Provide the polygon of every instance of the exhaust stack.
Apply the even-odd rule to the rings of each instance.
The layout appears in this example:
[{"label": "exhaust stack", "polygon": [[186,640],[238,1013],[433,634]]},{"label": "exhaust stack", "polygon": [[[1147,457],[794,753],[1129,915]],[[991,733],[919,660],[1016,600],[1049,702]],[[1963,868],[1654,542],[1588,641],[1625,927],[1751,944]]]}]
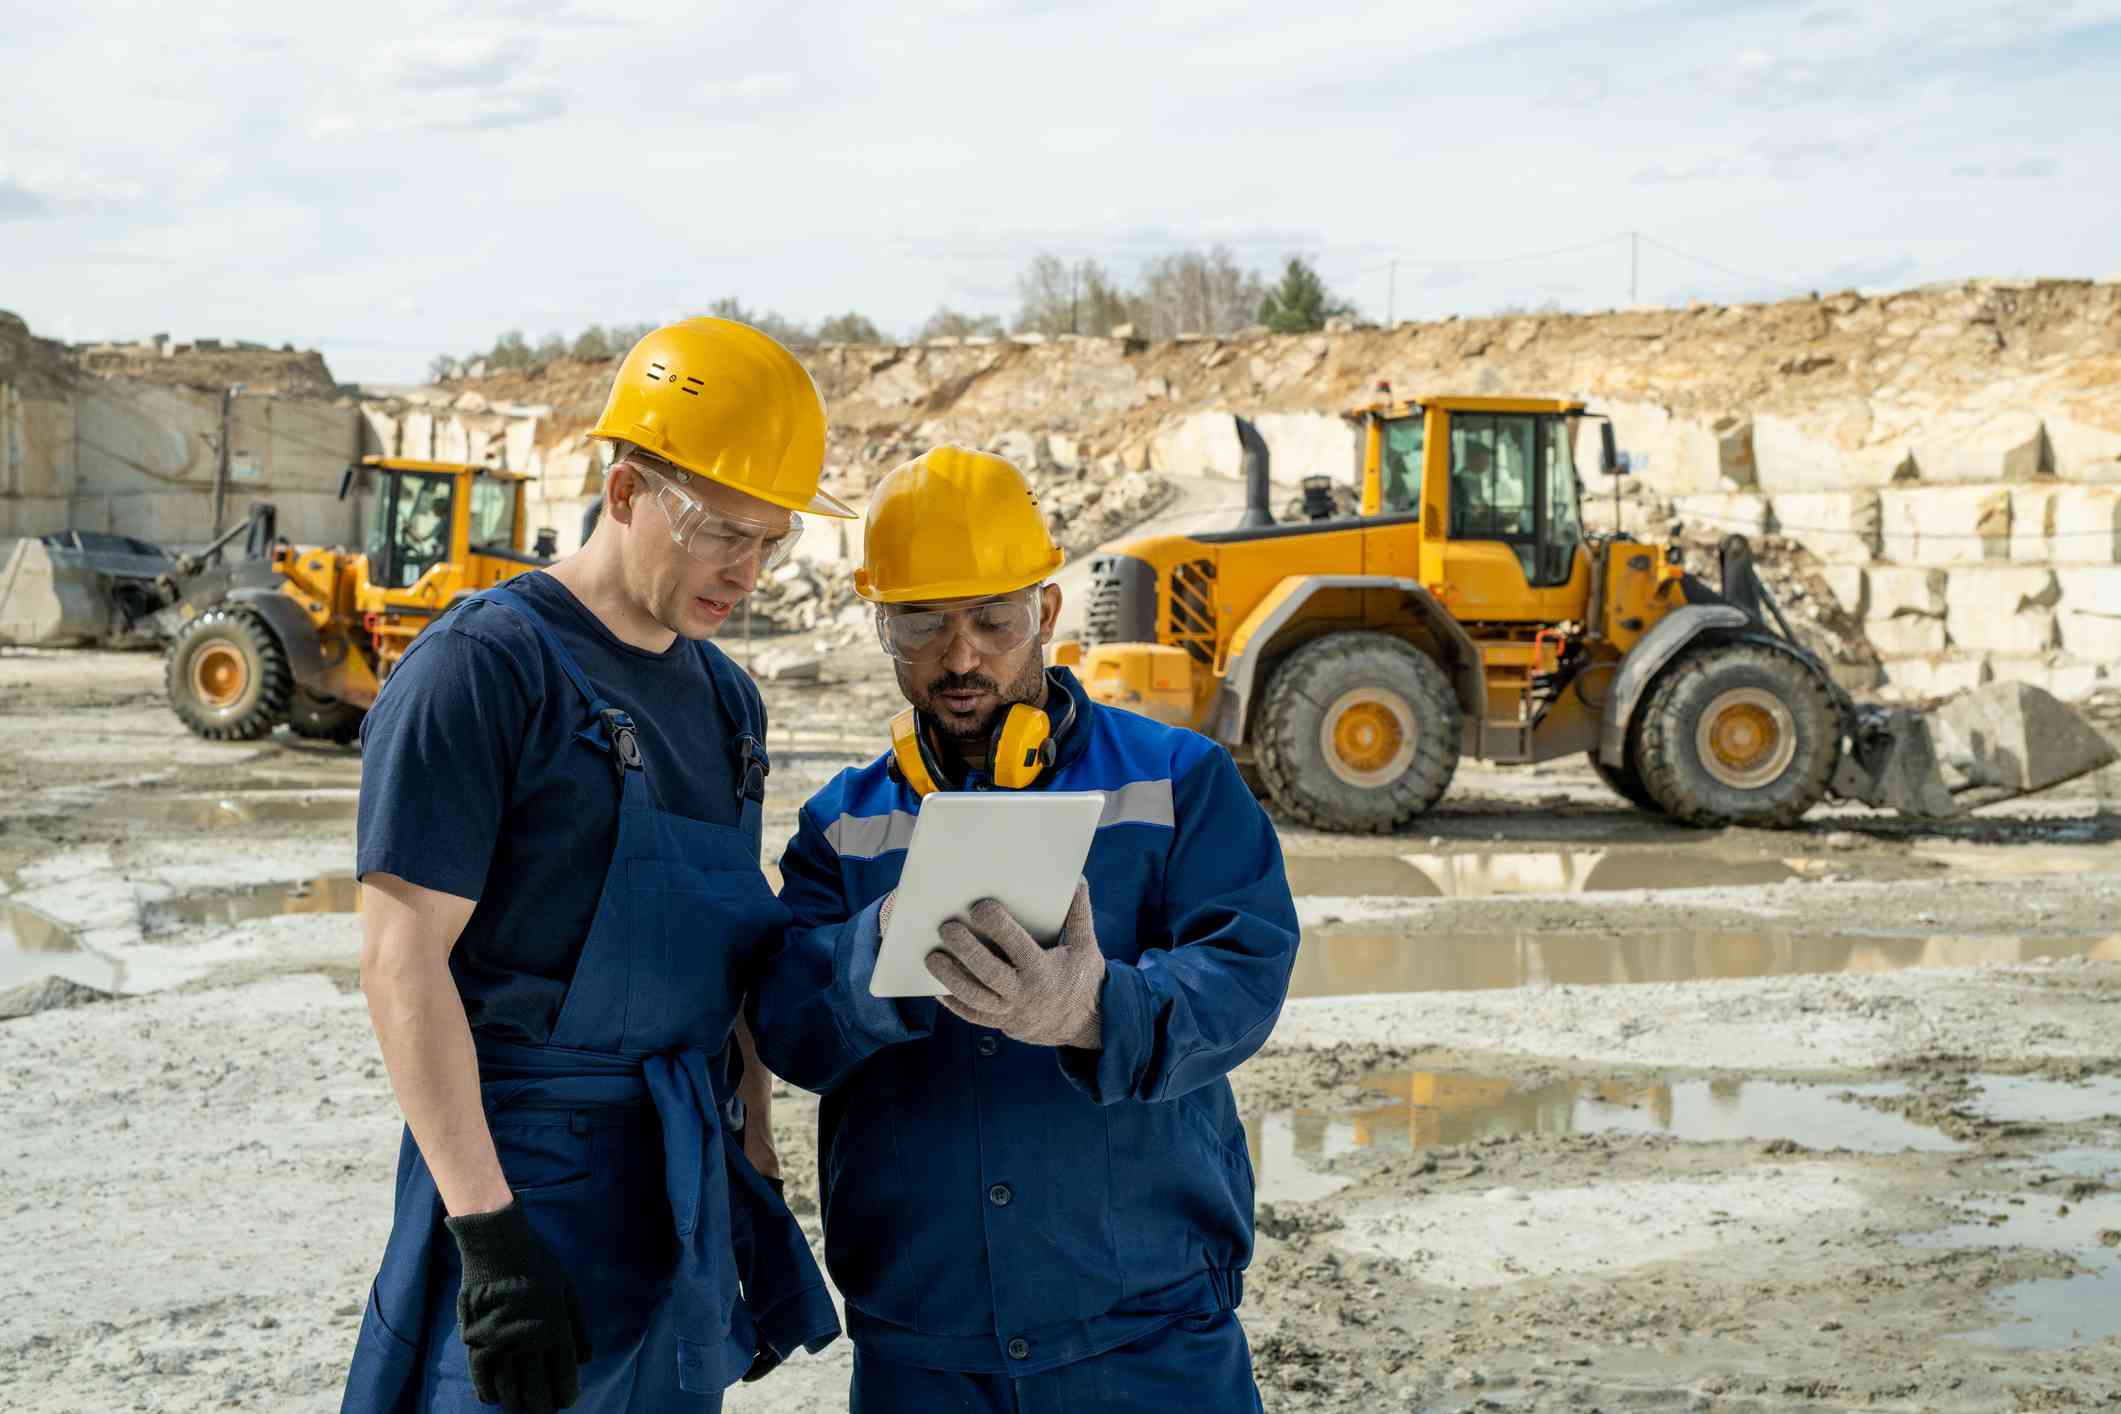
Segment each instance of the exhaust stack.
[{"label": "exhaust stack", "polygon": [[1240,469],[1247,486],[1247,499],[1245,511],[1238,525],[1239,530],[1269,527],[1277,524],[1269,508],[1270,490],[1270,457],[1266,444],[1254,425],[1241,415],[1234,418],[1237,435],[1242,449]]}]

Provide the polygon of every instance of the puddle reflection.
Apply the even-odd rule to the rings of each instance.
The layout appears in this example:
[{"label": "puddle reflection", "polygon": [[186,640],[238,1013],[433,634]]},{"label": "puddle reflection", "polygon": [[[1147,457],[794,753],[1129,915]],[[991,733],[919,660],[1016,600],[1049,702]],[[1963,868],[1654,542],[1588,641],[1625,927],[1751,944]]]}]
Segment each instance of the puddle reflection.
[{"label": "puddle reflection", "polygon": [[[1972,1211],[1966,1220],[1938,1232],[1913,1235],[1902,1239],[1910,1247],[1956,1249],[2040,1248],[2065,1253],[2085,1269],[2074,1275],[2010,1283],[1991,1292],[1991,1300],[2002,1309],[2003,1319],[1992,1327],[1958,1334],[1961,1340],[2018,1349],[2052,1349],[2089,1343],[2121,1334],[2121,1253],[2102,1244],[2100,1232],[2121,1230],[2121,1195],[2107,1194],[2064,1205],[2046,1197],[2026,1196],[2021,1201],[1985,1196],[1962,1200]],[[2121,1154],[2107,1153],[2109,1164],[2121,1160]]]},{"label": "puddle reflection", "polygon": [[0,991],[53,975],[109,991],[121,990],[126,976],[123,965],[81,946],[74,934],[58,921],[19,903],[0,901]]},{"label": "puddle reflection", "polygon": [[351,875],[326,875],[306,882],[263,884],[239,891],[195,894],[146,905],[144,919],[150,931],[164,931],[181,927],[237,924],[248,921],[291,914],[359,913],[361,887]]},{"label": "puddle reflection", "polygon": [[1485,897],[1527,894],[1654,890],[1771,884],[1807,876],[1806,872],[1778,858],[1734,859],[1673,850],[1563,850],[1481,851],[1444,854],[1365,855],[1333,857],[1298,855],[1285,859],[1293,893],[1299,896],[1360,897]]},{"label": "puddle reflection", "polygon": [[1895,1084],[1821,1086],[1737,1079],[1659,1081],[1567,1080],[1540,1086],[1518,1086],[1503,1078],[1469,1073],[1401,1070],[1370,1073],[1360,1083],[1392,1099],[1343,1112],[1287,1111],[1252,1117],[1247,1127],[1261,1198],[1270,1201],[1309,1200],[1328,1195],[1347,1181],[1315,1170],[1318,1162],[1363,1149],[1403,1152],[1469,1144],[1497,1136],[1617,1133],[1660,1134],[1691,1142],[1791,1140],[1810,1149],[1888,1153],[1909,1150],[1952,1152],[1964,1146],[1935,1130],[1840,1097],[1845,1094],[1888,1095],[1902,1092]]},{"label": "puddle reflection", "polygon": [[1293,971],[1290,996],[1301,997],[1745,978],[1805,974],[1877,972],[1919,966],[1956,967],[2078,957],[2121,961],[2121,935],[2093,938],[1945,937],[1895,939],[1748,931],[1680,931],[1612,937],[1583,937],[1542,933],[1423,936],[1345,928],[1312,929],[1303,940]]},{"label": "puddle reflection", "polygon": [[273,825],[353,821],[359,805],[356,792],[328,794],[233,794],[214,796],[172,796],[142,795],[114,798],[94,806],[89,813],[94,819],[127,821],[147,825],[186,828],[215,828],[252,825]]}]

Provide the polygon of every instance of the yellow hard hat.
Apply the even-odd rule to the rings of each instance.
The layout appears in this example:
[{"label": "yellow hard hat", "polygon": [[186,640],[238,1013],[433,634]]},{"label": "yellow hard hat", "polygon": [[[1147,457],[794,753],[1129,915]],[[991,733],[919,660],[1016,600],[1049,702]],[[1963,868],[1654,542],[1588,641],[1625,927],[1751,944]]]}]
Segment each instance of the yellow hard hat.
[{"label": "yellow hard hat", "polygon": [[604,409],[589,436],[627,441],[687,471],[783,508],[852,519],[852,507],[818,490],[825,450],[825,409],[813,380],[795,356],[765,333],[736,321],[702,316],[665,326],[644,336],[622,360]]},{"label": "yellow hard hat", "polygon": [[1002,457],[945,444],[895,468],[878,484],[867,509],[862,560],[855,572],[856,593],[872,603],[902,603],[985,597],[1013,592],[1041,582],[1064,562],[1064,552],[1051,538],[1030,483],[1019,469]]}]

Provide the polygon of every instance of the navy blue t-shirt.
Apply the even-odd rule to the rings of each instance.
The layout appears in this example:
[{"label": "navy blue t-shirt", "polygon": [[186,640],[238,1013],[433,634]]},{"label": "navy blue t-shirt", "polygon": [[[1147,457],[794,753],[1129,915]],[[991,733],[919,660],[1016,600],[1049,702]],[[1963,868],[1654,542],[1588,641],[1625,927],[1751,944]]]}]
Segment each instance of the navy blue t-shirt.
[{"label": "navy blue t-shirt", "polygon": [[[478,901],[450,961],[471,1025],[503,1038],[537,1044],[548,1041],[602,891],[618,828],[619,785],[609,753],[575,735],[589,723],[588,704],[519,615],[493,603],[471,603],[451,612],[413,641],[363,725],[356,871],[392,873],[416,885]],[[722,704],[707,665],[714,646],[681,638],[667,651],[654,654],[622,643],[555,579],[536,571],[509,580],[509,587],[531,602],[600,692],[635,721],[649,791],[658,809],[732,827],[741,814],[735,750],[744,704]],[[764,708],[749,678],[736,672],[760,738],[764,737]]]}]

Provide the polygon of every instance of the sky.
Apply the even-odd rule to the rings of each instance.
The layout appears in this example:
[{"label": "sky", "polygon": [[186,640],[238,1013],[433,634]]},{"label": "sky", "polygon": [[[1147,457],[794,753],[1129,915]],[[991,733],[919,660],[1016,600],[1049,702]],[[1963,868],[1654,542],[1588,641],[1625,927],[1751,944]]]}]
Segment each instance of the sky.
[{"label": "sky", "polygon": [[903,336],[939,307],[1012,315],[1017,273],[1038,253],[1095,261],[1126,282],[1154,255],[1219,243],[1264,273],[1301,253],[1369,319],[1407,319],[1542,306],[1597,310],[1639,303],[1758,299],[1981,276],[2109,277],[2121,264],[2121,0],[1907,0],[1870,4],[1483,0],[1107,3],[784,4],[428,3],[10,5],[0,90],[0,306],[66,340],[217,337],[321,348],[342,381],[416,381],[435,354],[485,348],[506,328],[531,336],[684,316],[726,296],[806,322],[852,310]]}]

